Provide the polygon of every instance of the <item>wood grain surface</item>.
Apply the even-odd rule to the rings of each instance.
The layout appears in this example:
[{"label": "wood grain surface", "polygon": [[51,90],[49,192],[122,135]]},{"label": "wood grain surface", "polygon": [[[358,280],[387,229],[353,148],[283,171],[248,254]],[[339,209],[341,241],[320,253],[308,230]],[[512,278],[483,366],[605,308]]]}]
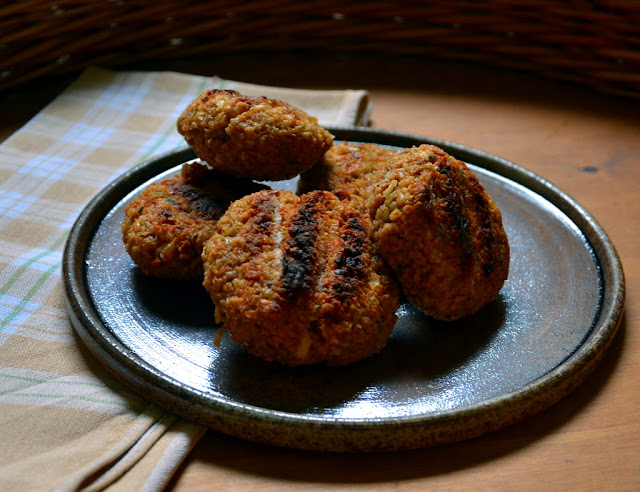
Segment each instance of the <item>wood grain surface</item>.
[{"label": "wood grain surface", "polygon": [[[373,105],[372,126],[453,141],[497,155],[537,173],[573,197],[593,215],[610,237],[621,258],[626,278],[627,295],[625,313],[617,336],[600,366],[579,388],[550,409],[514,426],[469,441],[408,452],[376,454],[330,454],[275,448],[235,439],[210,431],[201,440],[167,487],[173,491],[228,490],[256,491],[345,490],[353,491],[410,490],[640,490],[640,390],[640,241],[640,101],[601,94],[582,87],[525,74],[474,65],[436,61],[425,57],[401,58],[349,55],[310,57],[261,54],[175,61],[123,68],[176,70],[269,85],[322,88],[360,88],[370,90]],[[4,114],[0,128],[0,140],[14,132],[69,82],[68,77],[45,84],[31,84],[0,94]]]}]

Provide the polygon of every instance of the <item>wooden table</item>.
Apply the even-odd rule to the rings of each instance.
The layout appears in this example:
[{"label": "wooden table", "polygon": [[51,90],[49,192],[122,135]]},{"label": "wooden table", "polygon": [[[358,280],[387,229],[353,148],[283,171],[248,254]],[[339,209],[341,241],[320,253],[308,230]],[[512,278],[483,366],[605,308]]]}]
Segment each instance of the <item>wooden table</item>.
[{"label": "wooden table", "polygon": [[[343,55],[306,59],[290,55],[221,57],[212,61],[190,60],[144,66],[150,69],[168,69],[205,74],[263,84],[306,87],[363,88],[370,91],[374,107],[372,115],[373,127],[430,136],[461,143],[510,160],[544,177],[581,203],[606,230],[620,254],[626,276],[627,296],[625,314],[617,336],[597,371],[579,388],[550,409],[516,425],[470,441],[415,451],[379,454],[329,454],[274,448],[207,432],[170,483],[169,491],[227,490],[457,490],[640,490],[640,393],[637,382],[640,377],[640,191],[640,100],[625,99],[527,74],[469,65],[432,61],[425,58],[380,57]],[[62,81],[27,99],[21,90],[0,95],[5,113],[0,130],[0,139],[7,136],[61,89]]]}]

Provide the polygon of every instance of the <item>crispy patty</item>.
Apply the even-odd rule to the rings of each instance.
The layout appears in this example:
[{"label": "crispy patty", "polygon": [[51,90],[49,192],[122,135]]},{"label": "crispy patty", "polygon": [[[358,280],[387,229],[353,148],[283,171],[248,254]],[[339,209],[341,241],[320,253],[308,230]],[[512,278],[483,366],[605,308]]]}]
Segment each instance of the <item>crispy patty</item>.
[{"label": "crispy patty", "polygon": [[226,176],[200,163],[183,164],[181,173],[161,182],[151,184],[127,206],[122,226],[123,240],[128,253],[144,274],[157,277],[180,279],[201,279],[203,274],[201,256],[203,244],[214,233],[217,222],[232,201],[249,193],[266,188],[251,181]]},{"label": "crispy patty", "polygon": [[334,145],[326,152],[322,161],[301,175],[298,184],[298,190],[300,194],[314,190],[327,190],[333,192],[342,200],[346,200],[357,209],[368,215],[367,201],[372,192],[373,187],[389,168],[389,161],[398,151],[375,143],[357,143],[345,141]]},{"label": "crispy patty", "polygon": [[187,107],[177,121],[177,129],[200,158],[222,172],[240,177],[262,180],[279,180],[291,178],[320,161],[333,142],[333,135],[318,124],[317,119],[297,108],[281,101],[264,97],[245,96],[230,90],[210,90],[204,92]]},{"label": "crispy patty", "polygon": [[399,298],[398,289],[386,267],[376,253],[367,233],[367,218],[327,191],[315,191],[299,197],[289,191],[261,191],[234,202],[220,220],[216,232],[205,245],[203,255],[205,276],[204,285],[215,305],[216,321],[224,324],[220,330],[229,331],[233,340],[255,355],[270,361],[277,361],[292,366],[325,362],[330,365],[344,365],[377,353],[382,349],[395,324]]},{"label": "crispy patty", "polygon": [[383,256],[395,273],[403,291],[415,306],[437,319],[452,320],[475,312],[496,297],[508,275],[510,250],[499,209],[468,166],[437,147],[429,144],[404,150],[392,159],[391,168],[376,187],[369,201],[372,222],[371,233]]}]

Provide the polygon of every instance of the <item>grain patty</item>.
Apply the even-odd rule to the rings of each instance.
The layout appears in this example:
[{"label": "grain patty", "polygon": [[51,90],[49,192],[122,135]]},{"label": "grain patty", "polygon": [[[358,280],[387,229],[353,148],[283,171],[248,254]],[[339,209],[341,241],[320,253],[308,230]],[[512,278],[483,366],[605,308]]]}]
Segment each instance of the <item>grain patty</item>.
[{"label": "grain patty", "polygon": [[141,269],[144,274],[157,277],[180,279],[202,279],[202,263],[201,256],[203,244],[214,233],[217,222],[232,201],[245,195],[266,188],[251,181],[226,176],[200,163],[191,163],[182,165],[181,173],[160,182],[149,185],[127,206],[122,226],[123,239],[127,251],[132,259]]},{"label": "grain patty", "polygon": [[344,365],[377,353],[382,349],[395,324],[399,298],[398,288],[374,249],[367,232],[367,218],[329,192],[315,191],[299,197],[289,191],[261,191],[234,202],[218,223],[216,232],[205,245],[203,254],[205,277],[204,284],[215,306],[216,321],[224,324],[221,329],[229,332],[234,340],[256,356],[294,366],[324,362],[330,365]]},{"label": "grain patty", "polygon": [[346,200],[357,209],[368,215],[367,201],[373,190],[373,187],[389,168],[389,160],[399,151],[374,143],[359,143],[344,141],[339,144],[334,144],[326,153],[322,161],[301,175],[298,184],[298,190],[299,194],[315,190],[325,190],[333,192],[342,200]]},{"label": "grain patty", "polygon": [[468,166],[437,147],[430,145],[423,145],[401,151],[391,160],[391,168],[376,187],[368,202],[372,221],[371,233],[383,256],[395,273],[403,291],[414,305],[437,319],[452,320],[474,313],[497,295],[508,275],[510,250],[499,209]]},{"label": "grain patty", "polygon": [[239,177],[261,180],[280,180],[292,178],[320,161],[333,142],[333,135],[318,124],[317,119],[297,108],[281,101],[264,97],[245,96],[230,90],[210,90],[204,92],[189,105],[178,119],[177,129],[200,158],[222,172]]}]

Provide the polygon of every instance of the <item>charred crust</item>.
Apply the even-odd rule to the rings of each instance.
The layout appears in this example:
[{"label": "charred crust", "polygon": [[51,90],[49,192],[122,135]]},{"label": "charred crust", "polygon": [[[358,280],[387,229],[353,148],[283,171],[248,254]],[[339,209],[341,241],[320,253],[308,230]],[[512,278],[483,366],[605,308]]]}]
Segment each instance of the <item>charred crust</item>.
[{"label": "charred crust", "polygon": [[[473,248],[472,239],[475,238],[480,250],[476,255],[476,259],[484,275],[488,277],[494,271],[496,262],[495,238],[493,226],[492,208],[483,187],[474,176],[463,176],[467,178],[464,186],[451,183],[449,184],[457,190],[458,197],[457,204],[446,208],[453,220],[454,227],[458,234],[458,244],[465,258],[470,258],[473,254]],[[459,190],[466,190],[469,195],[469,206],[463,207],[474,214],[472,218],[476,227],[475,232],[472,232],[470,218],[459,209],[465,202]],[[449,166],[441,164],[438,170],[448,176],[450,181],[454,170]]]},{"label": "charred crust", "polygon": [[304,197],[289,229],[289,236],[284,248],[282,283],[285,297],[290,298],[296,295],[309,290],[312,286],[312,274],[314,262],[316,255],[316,242],[318,231],[318,223],[314,216],[317,210],[316,194],[311,194]]},{"label": "charred crust", "polygon": [[[497,243],[496,232],[493,226],[494,218],[492,204],[481,184],[460,161],[446,159],[437,159],[433,174],[426,182],[420,194],[420,202],[431,220],[438,220],[437,214],[440,209],[448,218],[452,233],[452,240],[460,250],[461,266],[469,269],[475,263],[487,278],[494,272],[499,261],[500,252]],[[442,203],[442,208],[437,207],[436,202]]]},{"label": "charred crust", "polygon": [[364,256],[367,252],[367,231],[359,219],[355,214],[351,214],[346,219],[345,226],[342,231],[343,245],[343,249],[336,259],[334,271],[335,276],[332,288],[338,301],[343,302],[353,295],[360,279],[364,276],[366,269],[365,258]]},{"label": "charred crust", "polygon": [[468,217],[464,214],[462,204],[462,197],[454,191],[447,197],[446,202],[445,211],[451,218],[453,227],[457,235],[457,244],[461,251],[463,258],[467,259],[472,257],[473,253],[471,241],[470,226]]},{"label": "charred crust", "polygon": [[260,229],[262,231],[269,231],[273,226],[274,213],[276,204],[275,205],[276,198],[273,193],[267,193],[263,194],[256,194],[253,198],[252,208],[253,214],[249,222],[252,227]]},{"label": "charred crust", "polygon": [[248,248],[258,248],[263,245],[267,237],[271,237],[274,227],[274,213],[277,206],[277,197],[275,193],[259,193],[252,196],[251,208],[252,214],[247,222],[248,230],[245,237]]},{"label": "charred crust", "polygon": [[205,217],[214,220],[218,220],[224,213],[229,203],[213,199],[204,192],[193,187],[182,183],[178,183],[173,186],[171,191],[176,194],[181,196],[187,200],[189,209],[195,211],[196,211]]},{"label": "charred crust", "polygon": [[[496,256],[498,253],[496,250],[496,244],[494,230],[492,226],[492,217],[490,203],[482,190],[477,190],[474,196],[474,201],[476,205],[476,209],[478,214],[478,235],[486,253],[481,258],[482,268],[484,275],[488,277],[495,269]],[[476,187],[480,187],[479,183],[476,183]]]},{"label": "charred crust", "polygon": [[346,276],[360,277],[364,270],[364,263],[363,256],[366,246],[366,230],[360,221],[356,216],[352,215],[347,218],[345,229],[342,231],[344,243],[344,248],[341,255],[336,261],[336,267],[344,271]]},{"label": "charred crust", "polygon": [[490,255],[487,262],[483,265],[483,272],[487,277],[493,272],[495,267],[493,255],[493,249],[489,249]]},{"label": "charred crust", "polygon": [[450,218],[453,228],[457,236],[457,243],[462,255],[463,260],[469,260],[473,255],[471,231],[470,230],[470,222],[465,212],[463,191],[464,189],[458,181],[455,170],[450,163],[441,162],[437,167],[437,171],[446,177],[444,189],[445,194],[444,198],[445,202],[444,210]]}]

